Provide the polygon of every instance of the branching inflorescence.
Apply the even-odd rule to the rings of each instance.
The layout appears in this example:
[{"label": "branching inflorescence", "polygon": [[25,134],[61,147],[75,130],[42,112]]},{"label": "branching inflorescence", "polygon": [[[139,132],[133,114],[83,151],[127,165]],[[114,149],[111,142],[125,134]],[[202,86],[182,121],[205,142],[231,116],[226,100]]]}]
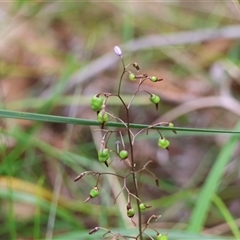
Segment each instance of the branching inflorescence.
[{"label": "branching inflorescence", "polygon": [[[134,226],[138,225],[138,232],[137,236],[127,236],[116,233],[102,227],[96,227],[90,230],[89,234],[93,234],[99,230],[104,230],[103,238],[118,239],[128,239],[143,240],[145,236],[149,239],[158,240],[167,240],[168,238],[167,234],[161,234],[155,229],[149,228],[150,221],[156,220],[161,216],[152,215],[145,224],[142,224],[142,211],[151,207],[143,202],[139,196],[137,177],[141,172],[146,171],[153,177],[157,186],[159,185],[158,180],[154,173],[149,170],[148,165],[153,161],[150,160],[142,166],[139,167],[134,158],[134,142],[136,137],[141,133],[145,131],[147,134],[150,129],[156,130],[159,134],[158,145],[160,148],[169,150],[170,143],[161,133],[156,127],[159,126],[168,126],[170,129],[174,127],[173,123],[163,122],[155,124],[140,130],[134,134],[130,128],[130,120],[129,116],[131,104],[135,97],[140,92],[144,92],[149,95],[149,99],[155,106],[157,111],[160,100],[160,97],[141,88],[141,87],[145,81],[159,82],[163,80],[155,76],[150,76],[147,74],[135,74],[129,70],[130,67],[134,68],[137,73],[141,70],[136,62],[126,65],[125,64],[122,57],[122,51],[118,46],[114,46],[114,51],[121,60],[123,69],[119,82],[118,89],[116,94],[103,92],[99,93],[92,97],[90,105],[91,105],[92,110],[97,112],[97,118],[102,129],[97,129],[102,132],[102,139],[100,148],[98,152],[98,160],[103,163],[108,167],[110,163],[108,162],[111,152],[115,152],[119,159],[125,164],[128,171],[125,175],[120,175],[116,173],[106,172],[85,171],[76,177],[74,181],[78,181],[86,175],[92,175],[96,177],[96,185],[90,190],[88,198],[84,202],[84,203],[96,197],[100,194],[98,185],[100,177],[107,175],[112,175],[122,181],[122,189],[115,198],[114,203],[116,203],[118,196],[124,192],[127,197],[126,215],[130,218]],[[106,108],[108,99],[112,97],[118,97],[124,107],[126,115],[126,121],[108,112]],[[137,88],[133,94],[128,104],[123,99],[121,96],[121,86],[123,78],[126,73],[130,81],[138,81]],[[109,121],[109,117],[124,124],[125,128],[122,130],[111,130],[105,129],[105,124]],[[113,133],[116,134],[120,140],[116,142],[116,149],[113,150],[108,148],[108,143]],[[134,191],[130,191],[127,184],[130,177],[131,177],[133,181]],[[151,229],[156,232],[154,238],[145,232],[147,229]],[[129,151],[126,149],[123,136],[127,136],[129,144]],[[133,219],[137,209],[138,220],[137,225]],[[174,129],[171,130],[176,133]]]}]

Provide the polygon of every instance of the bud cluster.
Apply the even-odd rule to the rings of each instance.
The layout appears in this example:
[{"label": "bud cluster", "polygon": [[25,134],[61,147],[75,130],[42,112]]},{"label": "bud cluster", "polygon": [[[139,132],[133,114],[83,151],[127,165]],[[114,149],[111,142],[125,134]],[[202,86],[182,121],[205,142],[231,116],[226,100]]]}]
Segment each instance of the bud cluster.
[{"label": "bud cluster", "polygon": [[[138,222],[139,234],[135,237],[130,238],[143,240],[143,234],[148,235],[145,231],[150,223],[151,219],[158,219],[160,216],[152,215],[147,222],[144,228],[142,228],[142,212],[152,207],[144,203],[139,196],[139,193],[137,185],[137,175],[144,171],[148,172],[154,179],[157,186],[159,186],[158,178],[147,168],[148,164],[152,162],[151,160],[146,162],[143,167],[139,167],[139,163],[134,159],[133,153],[134,141],[137,135],[145,131],[147,134],[150,129],[156,130],[160,135],[157,144],[160,148],[169,150],[170,142],[163,136],[159,130],[160,126],[169,127],[176,134],[173,123],[163,122],[152,125],[147,128],[139,130],[136,134],[133,133],[130,127],[129,115],[131,104],[137,94],[141,92],[148,94],[150,103],[155,105],[156,110],[158,110],[161,99],[158,95],[149,92],[141,88],[145,81],[150,81],[156,83],[164,80],[155,76],[149,76],[147,73],[139,74],[140,68],[137,62],[126,65],[125,64],[122,57],[123,56],[122,51],[118,46],[114,46],[114,51],[117,56],[121,58],[123,70],[118,87],[118,91],[116,94],[108,93],[98,93],[91,98],[90,105],[93,111],[97,112],[97,119],[99,122],[101,128],[102,138],[100,148],[97,153],[97,157],[100,163],[104,163],[108,168],[112,161],[109,161],[110,157],[110,153],[115,153],[115,156],[127,167],[127,171],[126,175],[122,175],[112,172],[102,172],[104,173],[89,171],[85,172],[76,177],[74,181],[78,181],[86,175],[92,175],[98,177],[95,186],[91,189],[88,197],[84,202],[84,203],[99,196],[99,192],[98,185],[100,176],[107,175],[112,175],[122,180],[123,187],[114,201],[114,204],[119,196],[124,190],[127,195],[128,202],[126,208],[126,214],[131,220],[134,225],[136,225],[134,218],[138,214]],[[107,111],[107,101],[111,96],[118,97],[126,111],[126,122]],[[138,81],[137,89],[135,90],[129,103],[126,103],[121,96],[121,86],[123,78],[125,74],[128,74],[128,79],[133,82]],[[109,120],[109,118],[122,123],[125,128],[124,130],[117,130],[113,131],[105,128],[106,124]],[[113,239],[125,239],[125,236],[113,233],[111,231],[101,227],[96,227],[88,233],[92,234],[96,232],[100,229],[106,232],[103,236],[110,234],[113,236]],[[120,139],[116,143],[116,149],[110,149],[107,147],[113,133]],[[159,240],[167,240],[169,236],[160,233],[153,229],[157,234],[154,239]],[[132,177],[134,186],[134,190],[132,193],[127,186],[129,177]],[[126,148],[123,135],[127,135],[129,149]],[[132,66],[135,69],[136,73],[135,73],[127,69]],[[136,204],[132,204],[133,198],[136,202]]]}]

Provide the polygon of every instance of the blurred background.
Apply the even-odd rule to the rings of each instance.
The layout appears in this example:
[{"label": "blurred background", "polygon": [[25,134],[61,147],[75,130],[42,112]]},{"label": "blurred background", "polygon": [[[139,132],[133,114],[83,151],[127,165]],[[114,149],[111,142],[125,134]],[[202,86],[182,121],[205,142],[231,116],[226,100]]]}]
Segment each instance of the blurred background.
[{"label": "blurred background", "polygon": [[[131,122],[150,124],[162,121],[173,122],[175,126],[197,128],[234,129],[240,115],[240,71],[239,67],[240,51],[240,7],[237,1],[171,1],[167,2],[147,1],[104,1],[50,1],[17,0],[0,3],[0,93],[2,109],[89,119],[96,119],[96,115],[90,108],[89,103],[92,96],[100,92],[116,92],[119,78],[122,70],[120,61],[113,51],[115,45],[121,46],[125,63],[138,62],[142,72],[165,79],[155,84],[149,81],[144,84],[145,89],[160,96],[161,103],[157,112],[146,94],[139,94],[133,102],[130,115]],[[101,138],[95,127],[54,123],[47,123],[1,118],[0,197],[0,239],[88,239],[84,234],[90,229],[98,225],[120,231],[131,225],[125,215],[126,199],[123,193],[114,205],[114,198],[121,189],[122,184],[118,179],[106,176],[101,179],[101,194],[99,198],[82,205],[95,183],[95,177],[87,177],[76,183],[72,180],[80,173],[87,170],[101,171],[106,169],[96,160]],[[155,162],[149,168],[160,178],[160,187],[156,187],[154,181],[147,172],[142,174],[140,181],[140,193],[143,201],[154,206],[145,213],[144,222],[152,214],[161,214],[161,218],[153,226],[159,229],[165,229],[174,237],[174,230],[181,230],[185,234],[190,233],[193,210],[202,188],[206,185],[206,179],[215,162],[219,160],[221,152],[225,149],[225,155],[221,155],[228,163],[222,166],[217,173],[222,172],[216,193],[224,207],[211,202],[201,229],[203,233],[222,236],[235,236],[240,227],[240,197],[239,146],[236,141],[234,147],[227,152],[230,136],[225,134],[207,134],[195,132],[179,132],[175,134],[166,131],[162,134],[171,141],[170,152],[157,148],[158,133],[152,132],[138,136],[135,145],[135,156],[140,166],[150,159]],[[138,83],[129,82],[126,75],[122,87],[123,99],[129,100]],[[109,100],[108,110],[124,118],[124,110],[115,98]],[[112,156],[111,171],[124,172],[125,167]],[[114,148],[115,141],[114,136],[108,146]],[[234,220],[235,228],[227,221]],[[224,210],[228,213],[228,218],[223,214]]]}]

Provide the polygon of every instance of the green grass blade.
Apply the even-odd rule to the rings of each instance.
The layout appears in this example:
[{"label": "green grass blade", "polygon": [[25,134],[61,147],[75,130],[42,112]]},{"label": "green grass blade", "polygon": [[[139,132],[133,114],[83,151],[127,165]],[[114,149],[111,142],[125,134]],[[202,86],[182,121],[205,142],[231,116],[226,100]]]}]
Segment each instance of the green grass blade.
[{"label": "green grass blade", "polygon": [[40,189],[42,186],[44,182],[45,178],[45,176],[41,176],[38,181],[37,187],[38,187],[36,198],[36,208],[35,212],[34,221],[33,235],[35,240],[40,239],[40,233],[41,217],[41,208],[40,203],[41,205],[41,194]]},{"label": "green grass blade", "polygon": [[[0,117],[4,118],[8,118],[21,119],[37,121],[46,122],[64,123],[67,124],[85,125],[92,126],[99,126],[99,122],[97,120],[83,119],[67,117],[58,116],[52,115],[23,112],[4,110],[0,110]],[[240,131],[236,130],[231,130],[209,129],[188,128],[176,127],[175,127],[171,129],[173,129],[177,131],[192,132],[197,133],[195,132],[208,133],[217,133],[240,134]],[[135,124],[131,123],[129,128],[133,128],[140,129],[149,127],[151,125],[141,124]],[[122,123],[116,122],[109,122],[105,125],[111,127],[125,127]],[[155,127],[158,129],[171,131],[172,130],[168,127],[158,126],[160,127]]]},{"label": "green grass blade", "polygon": [[[50,203],[48,200],[44,199],[40,199],[36,196],[25,192],[15,190],[13,193],[9,193],[9,191],[3,188],[0,188],[0,198],[9,200],[10,197],[15,201],[32,204],[32,205],[36,206],[38,203],[38,206],[42,209],[47,212],[50,210]],[[63,207],[58,207],[56,213],[59,218],[67,224],[68,223],[69,223],[73,226],[78,229],[82,229],[83,227],[82,222],[77,220],[79,219],[73,215],[69,210]],[[12,239],[17,239],[15,238],[9,238]],[[16,234],[16,232],[13,233]]]},{"label": "green grass blade", "polygon": [[226,222],[229,226],[233,234],[236,238],[236,239],[240,239],[240,232],[238,227],[233,217],[222,200],[216,195],[214,195],[212,199],[213,202],[217,207],[221,213],[224,218],[225,218]]},{"label": "green grass blade", "polygon": [[[221,178],[223,174],[226,164],[228,163],[232,156],[234,152],[234,150],[237,144],[238,140],[239,137],[235,136],[232,136],[219,154],[210,172],[202,189],[200,193],[196,204],[190,219],[188,230],[191,232],[200,232],[204,224],[207,217],[207,214],[211,205],[211,202],[214,195],[217,191],[218,187],[219,187]],[[240,130],[240,123],[239,121],[235,130],[238,131]]]}]

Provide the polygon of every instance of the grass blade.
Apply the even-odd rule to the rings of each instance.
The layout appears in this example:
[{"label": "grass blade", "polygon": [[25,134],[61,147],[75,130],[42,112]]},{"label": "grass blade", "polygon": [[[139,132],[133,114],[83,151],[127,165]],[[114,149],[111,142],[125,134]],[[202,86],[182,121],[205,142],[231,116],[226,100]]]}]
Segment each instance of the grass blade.
[{"label": "grass blade", "polygon": [[[83,125],[92,126],[99,126],[99,122],[97,120],[83,119],[67,117],[58,116],[54,115],[40,114],[24,112],[13,111],[7,110],[0,110],[0,117],[5,118],[21,119],[37,121],[46,122],[64,123],[67,124]],[[209,129],[188,128],[176,127],[170,129],[169,127],[160,126],[154,128],[158,129],[172,131],[173,129],[177,131],[191,132],[198,133],[196,132],[207,133],[218,133],[239,134],[240,136],[240,131],[238,130],[231,130]],[[133,128],[140,129],[149,127],[151,125],[141,124],[136,124],[130,123],[130,127]],[[116,122],[109,122],[105,125],[111,127],[125,127],[122,123]]]},{"label": "grass blade", "polygon": [[226,222],[229,226],[233,234],[236,238],[236,239],[240,239],[240,232],[236,223],[233,217],[222,200],[221,199],[221,198],[216,195],[214,195],[212,199],[213,202],[217,207],[221,213],[224,218],[225,218]]},{"label": "grass blade", "polygon": [[[188,230],[191,232],[195,232],[196,233],[200,232],[204,224],[207,217],[207,214],[211,205],[211,202],[213,197],[216,193],[220,184],[220,181],[224,171],[226,165],[230,160],[234,152],[234,150],[237,144],[238,140],[239,137],[235,136],[232,136],[219,154],[212,168],[200,193],[196,204],[190,219]],[[235,130],[238,131],[240,130],[240,123],[239,121]]]}]

